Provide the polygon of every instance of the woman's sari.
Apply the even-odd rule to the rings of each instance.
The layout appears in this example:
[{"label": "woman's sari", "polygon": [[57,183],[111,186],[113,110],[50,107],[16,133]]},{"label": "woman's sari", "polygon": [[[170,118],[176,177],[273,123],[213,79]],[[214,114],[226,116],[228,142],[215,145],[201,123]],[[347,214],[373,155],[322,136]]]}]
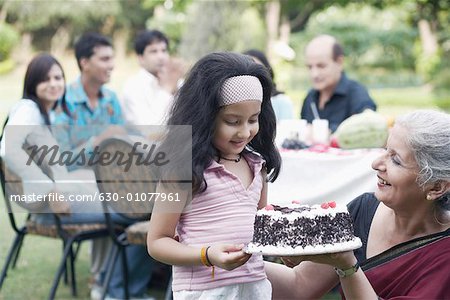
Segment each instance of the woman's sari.
[{"label": "woman's sari", "polygon": [[349,205],[355,225],[355,232],[363,241],[363,247],[355,251],[362,269],[380,299],[450,299],[450,229],[445,231],[411,240],[395,246],[369,259],[365,258],[368,234],[378,203],[373,194],[364,194]]},{"label": "woman's sari", "polygon": [[368,279],[379,297],[383,299],[450,299],[450,229],[443,232],[404,243],[396,246],[366,261],[362,266]]}]

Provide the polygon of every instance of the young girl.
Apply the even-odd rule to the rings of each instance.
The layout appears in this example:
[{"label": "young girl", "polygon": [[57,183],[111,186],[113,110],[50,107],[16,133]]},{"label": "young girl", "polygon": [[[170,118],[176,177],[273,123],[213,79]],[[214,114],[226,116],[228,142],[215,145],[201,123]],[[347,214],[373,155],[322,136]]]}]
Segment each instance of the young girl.
[{"label": "young girl", "polygon": [[[192,125],[192,201],[176,213],[161,212],[162,202],[156,202],[149,229],[147,245],[150,255],[156,259],[174,266],[173,285],[174,299],[271,299],[271,287],[265,275],[262,257],[258,255],[250,256],[243,251],[244,245],[251,241],[256,210],[266,206],[267,180],[274,181],[280,171],[281,158],[274,144],[276,120],[270,101],[272,83],[269,74],[263,66],[257,64],[248,56],[232,53],[214,53],[206,56],[196,63],[179,92],[168,121],[168,125]],[[167,186],[160,185],[159,192],[167,192]]]}]

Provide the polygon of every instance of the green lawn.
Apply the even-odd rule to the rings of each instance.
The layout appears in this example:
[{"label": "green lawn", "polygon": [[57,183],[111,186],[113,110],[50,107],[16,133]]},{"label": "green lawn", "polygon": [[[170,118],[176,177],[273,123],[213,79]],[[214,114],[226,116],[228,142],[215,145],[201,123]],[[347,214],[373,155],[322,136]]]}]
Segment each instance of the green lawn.
[{"label": "green lawn", "polygon": [[[59,240],[37,236],[29,235],[25,237],[20,256],[16,268],[9,271],[6,279],[0,292],[0,300],[18,300],[29,299],[34,300],[47,299],[50,290],[54,275],[57,269],[62,252],[62,244]],[[89,245],[86,241],[81,247],[76,263],[78,298],[71,297],[70,287],[66,285],[61,281],[56,294],[56,299],[90,299],[88,286],[89,274]],[[10,225],[5,208],[3,197],[0,195],[0,264],[3,268],[7,253],[15,235]],[[164,299],[164,290],[156,288],[150,288],[149,293],[158,299]],[[335,300],[340,299],[339,293],[331,293],[323,297],[324,300]],[[20,214],[19,218],[24,219],[26,214]]]},{"label": "green lawn", "polygon": [[[376,103],[378,108],[377,110],[383,115],[389,117],[389,116],[393,117],[416,109],[427,108],[437,108],[437,101],[444,101],[450,105],[450,99],[437,99],[427,87],[403,87],[401,88],[370,89],[369,92]],[[295,116],[299,116],[302,102],[306,94],[306,90],[297,90],[293,91],[287,91],[288,95],[290,96],[294,103]]]},{"label": "green lawn", "polygon": [[[0,292],[0,299],[44,299],[48,297],[48,294],[62,254],[62,243],[58,240],[39,236],[27,235],[25,238],[17,265],[15,269],[9,271],[2,288]],[[89,277],[89,262],[88,245],[86,242],[81,248],[77,259],[76,266],[79,299],[89,299],[89,292],[87,284]],[[2,268],[15,234],[10,225],[3,198],[1,195],[0,204],[0,261]],[[57,299],[71,299],[71,295],[70,288],[61,283],[57,292]],[[17,214],[21,222],[24,218],[26,214]]]},{"label": "green lawn", "polygon": [[[8,271],[8,275],[3,284],[0,294],[0,300],[47,299],[52,283],[62,255],[62,242],[57,239],[48,238],[39,236],[27,235],[22,246],[21,253],[16,268]],[[88,300],[90,291],[88,287],[88,283],[90,275],[89,268],[90,261],[89,248],[89,242],[84,242],[81,247],[76,262],[76,270],[78,298],[71,297],[70,287],[65,285],[61,280],[57,292],[56,299],[84,299]],[[10,224],[5,208],[5,204],[2,196],[0,196],[0,265],[3,267],[6,257],[15,235]],[[159,299],[164,299],[165,290],[158,288],[150,288],[149,293]],[[21,222],[27,216],[22,213],[16,214]]]}]

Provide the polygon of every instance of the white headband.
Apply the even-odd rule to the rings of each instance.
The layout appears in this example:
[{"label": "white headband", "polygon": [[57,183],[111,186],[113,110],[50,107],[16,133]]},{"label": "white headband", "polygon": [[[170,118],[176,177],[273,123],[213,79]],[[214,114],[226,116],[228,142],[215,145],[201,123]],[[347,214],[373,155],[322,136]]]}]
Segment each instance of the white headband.
[{"label": "white headband", "polygon": [[254,76],[246,75],[242,75],[240,76],[236,76],[226,79],[221,89],[221,93],[222,99],[220,103],[220,106],[230,105],[236,103],[244,101],[255,100],[262,102],[263,96],[263,89],[261,84],[258,78]]}]

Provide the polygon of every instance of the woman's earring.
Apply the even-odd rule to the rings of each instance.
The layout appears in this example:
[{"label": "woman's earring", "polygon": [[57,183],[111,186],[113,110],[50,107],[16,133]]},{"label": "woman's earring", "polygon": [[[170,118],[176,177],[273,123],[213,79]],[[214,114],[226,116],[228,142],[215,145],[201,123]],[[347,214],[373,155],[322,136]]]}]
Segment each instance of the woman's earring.
[{"label": "woman's earring", "polygon": [[427,193],[426,200],[430,201],[434,199],[432,197],[429,193],[428,195]]}]

